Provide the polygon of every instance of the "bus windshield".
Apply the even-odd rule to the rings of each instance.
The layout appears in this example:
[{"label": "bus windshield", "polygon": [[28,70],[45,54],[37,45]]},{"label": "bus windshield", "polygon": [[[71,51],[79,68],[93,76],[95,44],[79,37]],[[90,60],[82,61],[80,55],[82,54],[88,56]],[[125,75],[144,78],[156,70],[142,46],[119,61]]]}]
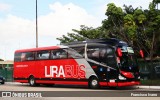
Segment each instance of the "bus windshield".
[{"label": "bus windshield", "polygon": [[137,71],[138,69],[137,61],[133,50],[131,47],[128,47],[124,48],[123,46],[122,51],[122,57],[120,59],[120,69],[126,71]]}]

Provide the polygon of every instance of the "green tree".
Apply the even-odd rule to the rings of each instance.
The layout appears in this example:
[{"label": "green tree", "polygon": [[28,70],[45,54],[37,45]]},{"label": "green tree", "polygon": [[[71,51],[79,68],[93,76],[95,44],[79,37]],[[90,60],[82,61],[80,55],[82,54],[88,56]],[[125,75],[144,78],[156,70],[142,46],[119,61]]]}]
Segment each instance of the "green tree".
[{"label": "green tree", "polygon": [[104,33],[101,27],[96,28],[84,26],[85,25],[81,25],[80,28],[80,30],[74,29],[72,29],[73,32],[71,33],[67,33],[67,35],[63,35],[62,37],[56,39],[58,40],[62,43],[66,43],[76,41],[82,41],[88,39],[103,38],[108,38],[108,35]]},{"label": "green tree", "polygon": [[149,4],[149,9],[144,10],[140,7],[139,9],[138,7],[134,9],[130,4],[130,6],[124,5],[124,9],[120,8],[122,7],[118,7],[113,3],[111,3],[107,4],[107,7],[105,15],[106,15],[106,20],[105,18],[102,22],[102,26],[101,26],[97,28],[89,27],[82,25],[80,29],[80,30],[75,29],[74,28],[72,33],[68,33],[67,35],[63,35],[62,37],[58,38],[56,38],[62,42],[60,43],[65,43],[75,41],[79,41],[88,39],[107,38],[118,38],[127,42],[135,48],[138,49],[143,49],[145,52],[146,56],[147,56],[151,59],[153,59],[154,55],[156,55],[160,54],[159,52],[160,48],[160,30],[159,26],[160,22],[160,10],[157,9],[156,6],[160,1],[160,0],[152,0],[154,1]]},{"label": "green tree", "polygon": [[156,4],[153,2],[151,2],[149,6],[149,9],[145,10],[142,10],[141,6],[140,8],[133,9],[133,7],[124,5],[124,10],[120,10],[123,8],[117,7],[116,8],[115,4],[111,3],[107,5],[106,16],[107,14],[107,19],[103,20],[102,23],[103,24],[102,26],[106,31],[107,29],[106,33],[109,32],[108,34],[111,34],[110,37],[114,37],[119,38],[125,41],[126,41],[135,48],[139,49],[143,49],[149,58],[152,59],[155,53],[156,55],[157,51],[158,48],[156,44],[160,42],[159,35],[160,35],[159,26],[158,24],[160,24],[159,19],[160,14],[158,9],[156,9]]},{"label": "green tree", "polygon": [[119,36],[124,37],[126,36],[123,34],[123,19],[124,13],[122,9],[123,8],[117,7],[116,6],[114,3],[109,3],[107,6],[108,10],[107,8],[105,15],[107,16],[107,19],[103,20],[102,23],[102,27],[106,32],[107,35],[108,33],[110,37],[120,38],[119,37]]}]

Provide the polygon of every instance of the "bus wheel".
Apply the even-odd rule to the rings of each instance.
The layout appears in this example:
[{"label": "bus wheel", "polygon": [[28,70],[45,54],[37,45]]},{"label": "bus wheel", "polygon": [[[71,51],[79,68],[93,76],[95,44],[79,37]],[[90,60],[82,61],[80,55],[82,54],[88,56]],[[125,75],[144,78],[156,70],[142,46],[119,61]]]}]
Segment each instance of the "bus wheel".
[{"label": "bus wheel", "polygon": [[29,78],[29,85],[32,86],[36,86],[35,78],[32,76]]},{"label": "bus wheel", "polygon": [[99,82],[97,78],[96,77],[92,77],[89,82],[89,88],[94,89],[100,88],[99,87]]}]

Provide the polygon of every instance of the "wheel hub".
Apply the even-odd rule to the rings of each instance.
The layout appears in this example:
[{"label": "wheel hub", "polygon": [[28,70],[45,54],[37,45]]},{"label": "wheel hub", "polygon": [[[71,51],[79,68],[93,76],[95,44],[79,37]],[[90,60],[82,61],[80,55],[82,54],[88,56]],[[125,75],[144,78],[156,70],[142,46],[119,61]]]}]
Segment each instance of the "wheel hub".
[{"label": "wheel hub", "polygon": [[92,83],[93,86],[96,86],[98,84],[97,80],[93,80]]}]

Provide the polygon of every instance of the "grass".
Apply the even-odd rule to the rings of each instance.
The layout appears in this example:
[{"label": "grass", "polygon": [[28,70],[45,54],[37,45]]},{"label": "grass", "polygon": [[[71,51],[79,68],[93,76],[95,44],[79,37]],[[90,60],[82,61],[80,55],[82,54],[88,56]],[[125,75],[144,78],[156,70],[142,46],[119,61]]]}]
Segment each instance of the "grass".
[{"label": "grass", "polygon": [[147,85],[156,86],[160,86],[160,80],[141,80],[141,85]]}]

